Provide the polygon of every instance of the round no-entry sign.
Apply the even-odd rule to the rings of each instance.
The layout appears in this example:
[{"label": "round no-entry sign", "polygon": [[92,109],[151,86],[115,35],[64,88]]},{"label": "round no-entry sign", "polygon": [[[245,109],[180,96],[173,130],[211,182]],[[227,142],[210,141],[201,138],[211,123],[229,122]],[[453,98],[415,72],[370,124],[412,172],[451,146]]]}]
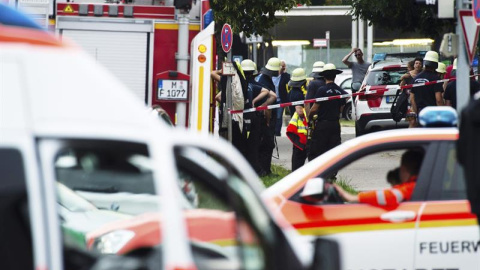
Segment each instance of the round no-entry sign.
[{"label": "round no-entry sign", "polygon": [[480,26],[480,0],[473,0],[472,8],[473,16],[478,26],[479,24]]},{"label": "round no-entry sign", "polygon": [[226,53],[230,52],[233,42],[233,33],[231,28],[230,25],[226,24],[224,24],[223,28],[222,26],[221,37],[221,43],[223,51]]}]

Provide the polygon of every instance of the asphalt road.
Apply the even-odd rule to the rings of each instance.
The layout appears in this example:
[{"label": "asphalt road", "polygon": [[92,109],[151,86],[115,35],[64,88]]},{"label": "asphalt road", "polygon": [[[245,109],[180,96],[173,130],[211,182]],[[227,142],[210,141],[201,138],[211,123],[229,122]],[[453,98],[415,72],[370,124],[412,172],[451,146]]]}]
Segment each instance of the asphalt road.
[{"label": "asphalt road", "polygon": [[[339,172],[337,177],[349,181],[352,186],[359,190],[366,190],[386,188],[390,186],[386,181],[386,175],[388,171],[398,166],[400,160],[401,152],[397,151],[389,151],[369,156],[351,164],[346,167]],[[284,124],[282,131],[282,136],[276,137],[278,145],[279,159],[272,158],[272,163],[279,165],[290,170],[291,166],[292,144],[285,135],[286,128]],[[355,138],[355,132],[354,127],[342,127],[342,142]],[[276,150],[274,150],[274,156],[276,156]]]}]

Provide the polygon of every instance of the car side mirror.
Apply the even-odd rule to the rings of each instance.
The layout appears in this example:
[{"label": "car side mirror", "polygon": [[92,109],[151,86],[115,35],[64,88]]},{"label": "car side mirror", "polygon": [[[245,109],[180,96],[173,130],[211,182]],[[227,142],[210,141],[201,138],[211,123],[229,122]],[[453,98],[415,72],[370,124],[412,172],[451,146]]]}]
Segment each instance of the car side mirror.
[{"label": "car side mirror", "polygon": [[336,241],[328,239],[318,238],[314,241],[314,256],[312,264],[310,270],[341,270],[340,254],[340,250],[339,245]]},{"label": "car side mirror", "polygon": [[318,201],[322,200],[326,192],[325,187],[325,180],[322,178],[311,178],[313,179],[309,179],[305,185],[303,190],[300,194],[301,198],[307,200],[307,201],[318,200]]}]

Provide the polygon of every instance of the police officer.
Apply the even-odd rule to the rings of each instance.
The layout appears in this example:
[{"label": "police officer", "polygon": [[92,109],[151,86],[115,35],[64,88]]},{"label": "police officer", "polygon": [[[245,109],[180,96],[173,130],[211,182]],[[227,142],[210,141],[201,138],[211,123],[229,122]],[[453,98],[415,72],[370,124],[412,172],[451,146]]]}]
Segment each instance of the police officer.
[{"label": "police officer", "polygon": [[[263,176],[265,173],[260,166],[259,157],[259,151],[261,140],[261,122],[263,118],[263,114],[260,112],[253,112],[244,114],[244,128],[246,139],[246,158],[257,173],[259,175]],[[252,60],[246,59],[241,62],[241,66],[244,72],[248,86],[245,108],[246,109],[252,108],[260,106],[265,106],[271,104],[276,100],[276,96],[269,95],[270,91],[257,83],[254,78],[256,71],[256,65]]]},{"label": "police officer", "polygon": [[[265,116],[264,120],[262,124],[262,132],[261,130],[262,138],[260,148],[260,165],[262,169],[266,174],[266,175],[271,174],[271,164],[273,151],[275,147],[275,137],[276,115],[276,110],[274,109],[272,110],[266,110],[264,116]],[[261,73],[258,77],[258,83],[263,87],[267,89],[272,92],[276,97],[275,90],[275,86],[272,80],[272,77],[278,76],[279,72],[281,68],[281,61],[275,57],[271,57],[268,61],[265,67],[261,69]]]},{"label": "police officer", "polygon": [[[323,71],[323,66],[324,68],[325,63],[321,61],[318,61],[313,64],[313,68],[311,73],[308,76],[314,79],[308,84],[307,93],[305,99],[313,99],[315,96],[316,91],[320,88],[320,87],[325,85],[325,81],[323,77],[318,74]],[[311,107],[311,103],[307,104],[305,104],[305,108],[307,113],[308,114]]]},{"label": "police officer", "polygon": [[[314,115],[317,115],[315,126],[312,136],[311,147],[308,154],[308,159],[312,160],[341,143],[341,139],[340,134],[341,130],[339,120],[340,113],[346,103],[346,99],[333,99],[328,101],[318,102],[313,105],[308,115],[309,121],[313,121]],[[344,90],[334,83],[336,75],[342,73],[342,71],[337,69],[334,64],[329,63],[324,66],[324,70],[318,74],[325,78],[326,85],[319,88],[316,93],[315,98],[327,97],[347,94]]]},{"label": "police officer", "polygon": [[[457,109],[457,104],[456,100],[457,96],[456,89],[456,80],[455,80],[448,82],[448,83],[445,88],[445,91],[443,95],[445,101],[445,105],[453,107],[453,108]],[[480,91],[480,83],[475,80],[474,77],[470,77],[470,98],[473,98],[475,94],[479,91]],[[453,74],[455,75],[457,68],[457,59],[455,59],[453,64],[452,73]],[[470,75],[473,75],[473,71],[474,70],[470,69]]]},{"label": "police officer", "polygon": [[[305,163],[305,159],[307,158],[306,146],[307,138],[307,124],[305,112],[303,104],[289,107],[292,117],[292,118],[287,128],[287,136],[293,142],[292,159],[292,171],[294,171]],[[289,102],[302,101],[306,98],[305,97],[306,74],[304,68],[297,68],[292,73],[292,75],[288,85],[291,89],[289,93]]]}]

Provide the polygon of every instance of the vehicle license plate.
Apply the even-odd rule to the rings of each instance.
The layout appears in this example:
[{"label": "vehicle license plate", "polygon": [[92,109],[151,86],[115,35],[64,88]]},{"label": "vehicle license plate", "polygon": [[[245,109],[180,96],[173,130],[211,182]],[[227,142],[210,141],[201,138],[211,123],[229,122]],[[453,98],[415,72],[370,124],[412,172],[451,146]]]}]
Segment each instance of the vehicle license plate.
[{"label": "vehicle license plate", "polygon": [[386,102],[389,103],[393,103],[395,99],[395,96],[386,96]]},{"label": "vehicle license plate", "polygon": [[157,98],[163,100],[187,100],[188,94],[188,81],[184,80],[158,80],[158,87]]}]

